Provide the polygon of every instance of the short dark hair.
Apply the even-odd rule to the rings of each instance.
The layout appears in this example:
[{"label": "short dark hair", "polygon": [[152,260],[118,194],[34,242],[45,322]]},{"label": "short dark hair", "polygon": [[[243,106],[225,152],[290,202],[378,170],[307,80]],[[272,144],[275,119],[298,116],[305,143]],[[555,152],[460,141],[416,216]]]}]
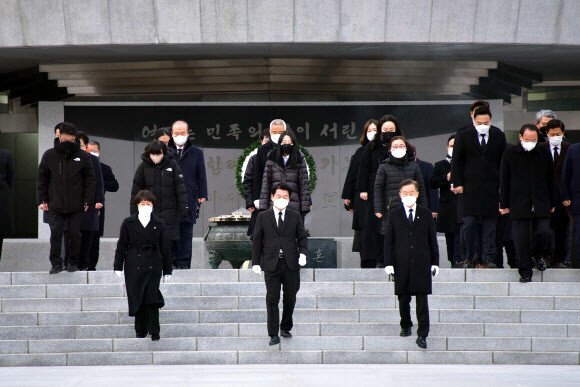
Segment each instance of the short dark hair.
[{"label": "short dark hair", "polygon": [[524,132],[527,130],[535,131],[537,134],[539,139],[540,135],[540,133],[536,125],[532,124],[524,124],[521,128],[519,132],[519,134],[523,136]]},{"label": "short dark hair", "polygon": [[136,207],[140,202],[144,201],[148,201],[152,203],[155,207],[157,200],[155,196],[151,191],[147,190],[140,190],[135,196],[133,202],[133,203]]},{"label": "short dark hair", "polygon": [[417,181],[410,179],[406,179],[402,181],[399,187],[399,191],[400,190],[404,187],[410,185],[414,185],[415,188],[418,192],[419,190],[419,185]]},{"label": "short dark hair", "polygon": [[376,135],[377,137],[380,133],[380,129],[378,125],[378,120],[374,119],[370,119],[365,123],[363,131],[359,143],[363,146],[365,146],[369,141],[367,135],[369,126],[373,123],[376,127],[377,131]]},{"label": "short dark hair", "polygon": [[74,124],[66,122],[62,122],[58,124],[57,124],[54,129],[56,134],[56,130],[59,130],[61,134],[74,135],[75,137],[78,131],[78,130],[76,126]]},{"label": "short dark hair", "polygon": [[544,128],[543,128],[546,134],[548,133],[550,129],[554,129],[559,128],[563,131],[561,132],[565,132],[565,126],[563,122],[561,120],[557,119],[553,119],[549,121]]},{"label": "short dark hair", "polygon": [[100,152],[100,144],[99,142],[94,140],[90,140],[89,143],[90,145],[94,145],[97,146],[97,147]]},{"label": "short dark hair", "polygon": [[87,134],[81,131],[78,131],[76,135],[76,137],[78,140],[82,140],[85,145],[88,145],[89,143],[89,138]]},{"label": "short dark hair", "polygon": [[448,146],[450,141],[455,139],[457,137],[455,136],[457,135],[453,134],[448,138],[447,143]]},{"label": "short dark hair", "polygon": [[492,115],[491,112],[488,108],[484,106],[480,106],[475,109],[473,113],[473,118],[475,119],[476,116],[481,115],[489,115],[491,119]]},{"label": "short dark hair", "polygon": [[292,189],[285,183],[280,183],[272,186],[271,193],[272,197],[273,196],[275,195],[277,190],[283,190],[288,192],[289,196],[292,194]]},{"label": "short dark hair", "polygon": [[151,142],[146,145],[143,155],[147,157],[151,154],[156,154],[154,155],[162,154],[166,155],[167,153],[167,146],[164,142],[157,140],[152,140]]},{"label": "short dark hair", "polygon": [[172,137],[171,128],[163,127],[165,128],[160,128],[155,131],[154,135],[154,139],[157,140],[161,137],[166,135],[170,137],[170,138]]},{"label": "short dark hair", "polygon": [[483,100],[477,100],[471,105],[470,110],[472,113],[476,108],[481,107],[485,107],[489,110],[490,106],[488,102]]},{"label": "short dark hair", "polygon": [[262,139],[270,139],[271,137],[269,131],[270,130],[267,130],[263,131],[262,135]]}]

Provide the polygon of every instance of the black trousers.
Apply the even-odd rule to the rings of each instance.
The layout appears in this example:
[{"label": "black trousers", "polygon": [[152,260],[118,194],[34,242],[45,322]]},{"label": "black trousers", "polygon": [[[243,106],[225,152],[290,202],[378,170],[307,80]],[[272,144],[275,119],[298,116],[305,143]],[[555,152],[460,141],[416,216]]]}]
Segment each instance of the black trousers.
[{"label": "black trousers", "polygon": [[96,267],[98,262],[100,250],[100,232],[98,231],[93,234],[91,241],[91,244],[89,249],[88,270],[92,271],[96,270]]},{"label": "black trousers", "polygon": [[192,249],[192,243],[193,231],[194,223],[187,221],[181,221],[179,226],[180,236],[179,240],[173,243],[172,244],[172,250],[171,252],[174,258],[174,264],[177,266],[185,266],[189,269],[191,267]]},{"label": "black trousers", "polygon": [[159,308],[155,305],[141,305],[135,316],[135,330],[137,334],[144,335],[148,333],[152,335],[159,334],[160,330],[159,317]]},{"label": "black trousers", "polygon": [[49,223],[51,232],[50,243],[50,260],[53,267],[63,267],[63,260],[61,256],[63,235],[65,235],[64,227],[66,221],[68,225],[68,229],[66,232],[66,253],[65,262],[70,265],[77,265],[79,258],[82,238],[80,229],[82,218],[82,212],[66,213],[50,212],[50,219]]},{"label": "black trousers", "polygon": [[[268,336],[277,336],[279,329],[290,331],[293,326],[293,321],[292,317],[296,302],[296,295],[300,287],[300,270],[289,270],[286,263],[285,259],[279,259],[275,270],[271,272],[264,272],[265,281],[267,293],[266,296],[267,320]],[[279,321],[279,306],[281,287],[283,290],[283,310],[281,323]]]},{"label": "black trousers", "polygon": [[[427,337],[429,332],[429,321],[428,298],[428,294],[415,294],[416,302],[416,312],[418,323],[417,336]],[[411,303],[411,294],[399,294],[398,297],[401,320],[400,324],[402,328],[411,328],[412,326],[410,301]]]},{"label": "black trousers", "polygon": [[511,223],[511,219],[509,214],[499,216],[497,223],[496,232],[496,252],[495,263],[498,268],[504,268],[503,252],[504,248],[507,258],[507,262],[510,267],[513,268],[517,267],[517,264],[515,248],[512,238]]},{"label": "black trousers", "polygon": [[512,238],[514,242],[519,271],[520,275],[527,275],[532,276],[534,264],[532,258],[543,258],[549,256],[550,233],[549,222],[549,218],[520,219],[512,219]]},{"label": "black trousers", "polygon": [[479,238],[481,238],[481,260],[483,264],[490,262],[494,262],[496,253],[495,241],[496,235],[496,230],[497,216],[487,217],[463,216],[467,259],[474,259],[478,252]]},{"label": "black trousers", "polygon": [[570,247],[570,241],[569,236],[571,224],[570,218],[567,216],[561,216],[553,215],[550,222],[551,227],[554,233],[554,243],[552,263],[555,264],[560,263],[564,263],[568,254]]},{"label": "black trousers", "polygon": [[98,234],[100,232],[81,230],[81,245],[78,264],[79,269],[84,270],[88,270],[90,263],[90,253],[93,240]]},{"label": "black trousers", "polygon": [[455,265],[462,261],[460,250],[460,233],[459,226],[455,232],[446,232],[445,235],[447,255],[449,261],[454,265]]}]

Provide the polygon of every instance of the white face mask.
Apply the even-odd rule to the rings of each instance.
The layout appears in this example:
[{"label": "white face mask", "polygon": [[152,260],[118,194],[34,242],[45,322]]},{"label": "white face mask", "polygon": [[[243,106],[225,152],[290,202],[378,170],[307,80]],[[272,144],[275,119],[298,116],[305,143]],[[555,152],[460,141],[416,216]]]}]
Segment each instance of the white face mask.
[{"label": "white face mask", "polygon": [[366,136],[369,141],[373,141],[376,136],[376,132],[367,132]]},{"label": "white face mask", "polygon": [[173,139],[176,145],[181,146],[183,146],[186,142],[188,138],[188,136],[174,136]]},{"label": "white face mask", "polygon": [[490,128],[490,125],[479,125],[475,126],[475,123],[474,125],[476,129],[479,134],[487,134]]},{"label": "white face mask", "polygon": [[272,135],[271,136],[271,141],[276,144],[278,144],[280,138],[280,134],[274,134]]},{"label": "white face mask", "polygon": [[556,147],[560,146],[563,139],[563,136],[556,136],[552,137],[548,137],[549,142],[552,146]]},{"label": "white face mask", "polygon": [[90,154],[92,154],[94,156],[98,157],[101,155],[97,152],[90,152]]},{"label": "white face mask", "polygon": [[406,197],[401,197],[401,200],[404,205],[408,207],[412,207],[416,202],[417,198],[414,196],[404,196]]},{"label": "white face mask", "polygon": [[162,160],[163,159],[163,155],[158,155],[150,154],[150,157],[152,161],[156,164],[159,164]]},{"label": "white face mask", "polygon": [[278,198],[273,201],[274,205],[277,209],[283,210],[284,209],[288,206],[289,202],[288,200],[282,198]]},{"label": "white face mask", "polygon": [[526,151],[530,151],[534,149],[537,143],[535,142],[527,142],[521,141],[522,146]]},{"label": "white face mask", "polygon": [[153,207],[151,206],[139,206],[138,209],[139,217],[150,217],[153,210]]},{"label": "white face mask", "polygon": [[452,158],[453,152],[453,148],[448,148],[447,153],[448,157],[451,158]]},{"label": "white face mask", "polygon": [[392,149],[391,154],[392,156],[398,159],[403,158],[406,154],[407,150],[402,148],[398,148],[393,150]]}]

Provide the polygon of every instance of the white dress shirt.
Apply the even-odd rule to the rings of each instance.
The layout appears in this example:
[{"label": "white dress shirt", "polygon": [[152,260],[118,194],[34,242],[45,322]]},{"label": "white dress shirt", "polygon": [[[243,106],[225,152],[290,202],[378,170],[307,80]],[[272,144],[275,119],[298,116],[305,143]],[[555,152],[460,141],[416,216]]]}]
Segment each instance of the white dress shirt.
[{"label": "white dress shirt", "polygon": [[553,161],[554,159],[554,152],[555,148],[558,148],[558,153],[560,156],[562,151],[561,144],[557,146],[557,147],[551,144],[550,145],[550,149]]},{"label": "white dress shirt", "polygon": [[411,207],[404,206],[406,214],[406,217],[408,220],[409,216],[409,212],[412,208],[413,212],[412,217],[414,222],[416,215],[416,210],[417,206],[416,203]]}]

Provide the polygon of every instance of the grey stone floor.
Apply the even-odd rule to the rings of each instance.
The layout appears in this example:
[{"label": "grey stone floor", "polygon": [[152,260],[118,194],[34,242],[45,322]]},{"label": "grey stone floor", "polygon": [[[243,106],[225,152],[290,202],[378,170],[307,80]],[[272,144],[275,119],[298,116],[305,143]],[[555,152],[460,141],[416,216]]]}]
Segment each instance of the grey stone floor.
[{"label": "grey stone floor", "polygon": [[443,386],[448,387],[463,386],[556,386],[560,387],[580,385],[580,366],[533,366],[497,365],[493,366],[481,365],[249,365],[229,366],[193,365],[191,366],[110,366],[88,367],[42,367],[6,368],[0,369],[0,386],[57,386],[61,387],[76,386],[183,386],[193,385],[216,386],[414,386]]}]

